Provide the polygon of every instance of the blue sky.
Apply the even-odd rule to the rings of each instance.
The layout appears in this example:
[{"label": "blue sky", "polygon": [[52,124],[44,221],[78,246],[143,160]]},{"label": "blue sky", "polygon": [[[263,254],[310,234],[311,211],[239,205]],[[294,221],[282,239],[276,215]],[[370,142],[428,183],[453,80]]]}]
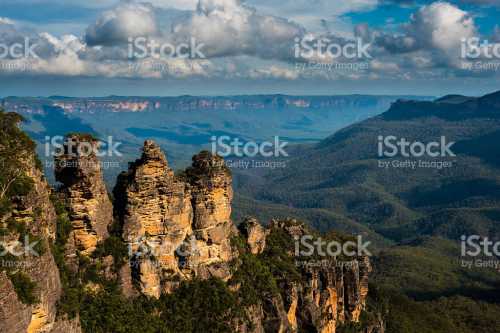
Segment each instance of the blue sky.
[{"label": "blue sky", "polygon": [[[491,48],[500,42],[500,0],[466,0],[434,1],[412,0],[220,0],[160,0],[142,1],[92,0],[1,0],[0,8],[0,95],[27,95],[36,96],[59,95],[84,96],[121,95],[213,95],[275,93],[298,94],[347,94],[351,93],[444,95],[450,93],[477,95],[499,89],[500,56],[468,58],[462,55],[463,40],[488,41]],[[185,44],[190,57],[184,59],[180,53],[166,55],[148,52],[138,56],[137,49],[140,40],[166,46],[177,47]],[[367,46],[366,53],[332,55],[324,52],[329,44],[339,48]],[[34,45],[35,52],[21,57],[4,51],[17,44]],[[311,46],[326,41],[325,45],[307,54],[299,43],[305,41]],[[200,53],[192,52],[198,45]]]}]

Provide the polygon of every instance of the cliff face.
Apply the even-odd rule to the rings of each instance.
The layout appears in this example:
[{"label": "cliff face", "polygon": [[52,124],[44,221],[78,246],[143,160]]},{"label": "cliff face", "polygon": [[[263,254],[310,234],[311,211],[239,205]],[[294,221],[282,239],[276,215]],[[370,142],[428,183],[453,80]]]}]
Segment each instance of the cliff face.
[{"label": "cliff face", "polygon": [[[222,158],[203,152],[193,157],[193,164],[177,177],[169,166],[165,155],[153,141],[145,141],[141,158],[130,164],[128,171],[121,174],[114,190],[116,215],[122,227],[122,237],[129,247],[130,265],[122,269],[122,287],[126,294],[133,295],[131,281],[137,281],[140,293],[157,298],[162,294],[173,292],[184,279],[219,277],[227,282],[238,265],[232,260],[238,257],[231,245],[231,237],[241,234],[247,242],[249,252],[253,255],[265,255],[267,237],[276,230],[283,230],[293,243],[293,238],[308,235],[307,227],[295,221],[273,221],[268,228],[263,228],[256,219],[247,218],[236,231],[231,220],[232,178]],[[368,289],[368,276],[371,269],[368,257],[353,258],[346,264],[331,257],[327,266],[308,266],[298,269],[302,279],[292,282],[278,280],[281,293],[246,309],[253,325],[239,325],[237,330],[243,332],[293,332],[313,329],[321,333],[334,333],[339,325],[350,322],[358,322],[365,306]]]},{"label": "cliff face", "polygon": [[206,278],[216,276],[226,280],[230,275],[226,264],[232,257],[229,236],[231,232],[230,205],[232,198],[231,177],[220,159],[207,154],[201,154],[193,158],[193,166],[187,170],[185,177],[176,177],[168,165],[165,155],[154,142],[146,140],[141,158],[130,165],[128,172],[121,174],[114,191],[116,202],[115,208],[123,226],[123,237],[130,249],[132,272],[139,279],[142,293],[158,298],[162,292],[168,292],[177,286],[179,281],[196,277]]},{"label": "cliff face", "polygon": [[[368,277],[372,269],[368,257],[354,257],[344,263],[336,258],[329,258],[320,265],[309,261],[310,266],[304,266],[299,269],[301,276],[300,280],[291,282],[279,281],[281,293],[280,297],[275,297],[258,311],[250,310],[250,316],[255,327],[261,327],[266,331],[265,327],[273,327],[272,331],[289,332],[313,331],[323,333],[335,333],[338,325],[354,322],[359,322],[361,311],[365,309],[368,290]],[[247,241],[249,247],[254,253],[255,245],[265,243],[265,239],[269,234],[278,230],[282,230],[292,238],[310,235],[304,226],[294,220],[273,221],[268,229],[263,230],[255,219],[247,219],[240,228]],[[251,332],[264,332],[258,329]],[[273,321],[268,320],[275,317]]]},{"label": "cliff face", "polygon": [[64,147],[64,152],[55,157],[55,172],[56,180],[62,183],[60,192],[68,207],[73,230],[68,243],[68,251],[71,256],[77,249],[84,255],[90,255],[95,249],[98,243],[108,237],[108,228],[113,220],[112,214],[113,210],[102,176],[100,163],[96,155],[98,148],[98,142],[91,138],[77,135],[73,135],[68,137]]},{"label": "cliff face", "polygon": [[[293,244],[293,238],[310,234],[305,226],[293,220],[273,221],[267,229],[253,218],[246,219],[237,230],[231,221],[232,177],[222,158],[203,152],[193,157],[193,165],[177,176],[170,168],[164,154],[153,141],[145,141],[141,158],[129,165],[129,170],[120,175],[114,190],[115,203],[112,207],[103,182],[99,162],[95,154],[76,154],[66,145],[64,153],[56,159],[56,178],[63,184],[58,193],[67,206],[72,227],[66,247],[66,264],[71,263],[75,271],[88,269],[90,265],[100,265],[99,273],[108,281],[117,280],[126,296],[132,298],[140,293],[158,299],[162,294],[173,293],[182,281],[215,277],[224,280],[236,294],[241,286],[233,285],[233,277],[239,271],[243,256],[251,256],[272,265],[265,257],[273,254],[277,241],[270,239],[274,233],[281,232],[288,236],[285,246]],[[273,271],[277,292],[269,294],[251,305],[242,305],[250,322],[235,322],[234,330],[240,332],[309,332],[334,333],[340,324],[358,321],[365,306],[368,289],[368,276],[371,269],[368,257],[352,258],[348,266],[331,257],[327,266],[299,266],[292,268],[298,276],[293,280],[286,279],[280,270]],[[0,269],[0,332],[12,333],[25,332],[31,333],[52,332],[80,333],[81,329],[78,317],[71,321],[57,316],[56,306],[63,292],[59,270],[55,263],[51,247],[56,237],[56,214],[50,198],[51,190],[32,159],[26,166],[26,174],[34,185],[28,194],[14,198],[12,211],[1,219],[2,228],[6,221],[26,227],[25,232],[39,240],[43,246],[38,248],[39,255],[24,254],[20,271],[35,283],[35,300],[30,305],[21,300],[9,272]],[[109,227],[113,221],[113,208],[123,243],[118,237],[108,239],[127,245],[129,250],[129,263],[118,268],[113,266],[116,262],[110,254],[97,255],[96,247],[107,239]],[[102,290],[101,282],[82,281],[84,288]],[[3,241],[20,239],[20,231],[15,231],[3,237]],[[78,145],[89,141],[95,148],[95,142],[87,137],[74,137]],[[86,267],[80,266],[76,259],[78,252],[85,257]],[[242,246],[231,243],[234,239],[246,241]],[[288,251],[285,256],[292,259],[294,251]],[[370,332],[382,332],[375,325]]]},{"label": "cliff face", "polygon": [[[56,332],[55,328],[59,327],[64,322],[56,317],[57,312],[56,305],[62,294],[59,272],[51,252],[49,244],[54,241],[56,229],[56,215],[49,197],[50,189],[41,172],[35,166],[35,162],[32,155],[25,164],[25,174],[32,182],[33,186],[27,195],[15,197],[12,203],[12,212],[1,219],[17,226],[17,230],[3,237],[3,242],[19,239],[21,243],[26,244],[23,238],[33,245],[29,251],[24,251],[23,255],[9,258],[2,257],[2,266],[0,270],[0,332],[12,333],[23,332],[33,333],[44,332]],[[8,274],[21,274],[34,283],[36,287],[33,291],[33,304],[26,304],[21,301],[15,290],[13,283],[9,278]],[[79,324],[74,321],[66,321],[71,327],[64,332],[75,333],[80,332]],[[8,266],[16,270],[4,270]]]}]

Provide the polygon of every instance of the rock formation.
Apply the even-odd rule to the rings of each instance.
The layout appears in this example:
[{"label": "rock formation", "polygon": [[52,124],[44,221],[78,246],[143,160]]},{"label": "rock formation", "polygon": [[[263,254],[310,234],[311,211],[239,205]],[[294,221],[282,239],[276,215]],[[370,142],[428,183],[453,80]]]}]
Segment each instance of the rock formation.
[{"label": "rock formation", "polygon": [[[346,262],[342,262],[336,258],[329,258],[320,262],[308,262],[309,265],[301,266],[300,270],[302,277],[301,281],[291,283],[286,281],[280,282],[280,288],[287,297],[275,297],[272,302],[259,311],[251,310],[254,327],[268,327],[272,324],[273,330],[283,332],[288,331],[299,332],[313,329],[320,333],[335,333],[338,326],[348,322],[359,322],[361,311],[365,308],[368,290],[368,276],[372,269],[368,257],[355,257]],[[255,244],[262,244],[267,236],[274,230],[283,230],[289,235],[291,239],[309,234],[306,227],[302,224],[294,220],[273,220],[268,229],[256,226],[257,220],[248,217],[240,228],[247,241],[250,249],[255,252]],[[275,319],[269,323],[269,310]],[[258,230],[259,237],[255,237],[256,231],[248,232],[248,230]]]},{"label": "rock formation", "polygon": [[[49,243],[54,241],[56,230],[56,215],[49,197],[50,189],[42,173],[35,165],[34,156],[31,156],[25,164],[25,174],[33,183],[33,187],[27,195],[17,197],[12,201],[13,206],[12,213],[2,218],[18,226],[23,226],[29,244],[34,243],[34,252],[26,251],[21,257],[17,257],[14,262],[10,262],[8,258],[2,257],[2,266],[0,266],[0,332],[11,333],[26,332],[31,333],[56,332],[55,328],[62,324],[56,317],[56,305],[62,294],[59,272],[50,249]],[[22,304],[8,275],[14,273],[10,270],[5,271],[4,268],[15,264],[18,269],[16,271],[28,277],[36,286],[34,293],[36,300],[33,305]],[[65,322],[73,328],[64,331],[70,333],[77,333],[81,332],[78,324],[74,321]],[[20,234],[14,231],[12,234],[2,237],[2,241],[19,239]]]},{"label": "rock formation", "polygon": [[[89,264],[100,264],[99,274],[106,279],[119,282],[126,297],[135,297],[141,293],[158,299],[161,294],[173,292],[183,280],[215,277],[229,282],[238,265],[238,256],[266,256],[274,232],[284,232],[291,240],[309,234],[306,227],[294,220],[275,220],[265,229],[256,219],[248,218],[236,229],[231,221],[232,177],[222,158],[204,151],[193,157],[192,166],[176,176],[171,169],[164,154],[153,141],[145,141],[141,158],[130,164],[128,171],[121,174],[114,189],[115,203],[112,207],[103,182],[99,161],[94,153],[86,154],[73,151],[69,144],[56,160],[56,179],[63,184],[57,193],[65,200],[73,230],[66,246],[66,263],[79,264],[71,260],[80,252]],[[291,281],[281,276],[275,277],[279,292],[271,294],[245,309],[251,324],[244,322],[235,322],[235,331],[245,333],[316,331],[320,333],[334,333],[340,324],[359,321],[368,294],[368,276],[371,269],[368,258],[358,257],[345,264],[331,257],[326,265],[301,266],[296,269],[300,278]],[[34,333],[81,333],[78,316],[71,321],[56,317],[56,305],[63,293],[61,279],[50,246],[56,238],[56,214],[50,198],[51,191],[42,174],[35,166],[34,160],[29,161],[25,173],[33,182],[33,189],[26,195],[14,198],[12,211],[0,220],[1,225],[8,220],[25,226],[28,232],[41,241],[45,249],[37,256],[27,255],[23,257],[24,266],[20,270],[36,283],[36,300],[32,306],[21,302],[7,271],[0,269],[0,332],[13,333],[23,332]],[[113,208],[122,237],[129,249],[129,263],[114,270],[114,257],[108,254],[95,257],[97,245],[108,237],[108,228],[113,221]],[[94,150],[97,144],[92,138],[75,134],[72,138],[76,148],[87,143]],[[372,325],[369,332],[383,332],[383,321],[380,325]],[[232,239],[239,241],[243,238],[242,246],[245,250],[232,246]],[[13,240],[20,238],[16,232],[2,237]],[[88,283],[93,286],[99,291],[99,283]],[[123,244],[118,236],[110,239]],[[230,285],[236,292],[239,286]]]},{"label": "rock formation", "polygon": [[62,183],[60,190],[67,204],[73,229],[68,248],[79,251],[84,255],[90,255],[95,249],[98,243],[104,240],[108,235],[108,228],[113,220],[113,209],[102,176],[100,163],[96,155],[99,143],[90,136],[74,134],[67,137],[64,146],[64,151],[57,155],[55,159],[55,172],[56,180]]},{"label": "rock formation", "polygon": [[114,192],[116,200],[115,208],[123,226],[123,239],[128,243],[131,254],[132,267],[141,284],[141,291],[149,296],[158,297],[163,292],[169,292],[178,285],[179,280],[200,277],[216,276],[225,279],[229,278],[229,271],[226,264],[232,257],[229,235],[232,231],[232,224],[230,220],[232,193],[230,173],[220,158],[204,153],[193,157],[193,165],[182,177],[177,177],[169,167],[165,155],[153,141],[145,141],[142,157],[130,165],[129,170],[119,176]]},{"label": "rock formation", "polygon": [[267,230],[259,223],[257,219],[251,217],[247,217],[238,228],[247,241],[249,247],[252,254],[259,254],[263,252],[265,248],[266,240],[267,235],[269,234],[269,230]]}]

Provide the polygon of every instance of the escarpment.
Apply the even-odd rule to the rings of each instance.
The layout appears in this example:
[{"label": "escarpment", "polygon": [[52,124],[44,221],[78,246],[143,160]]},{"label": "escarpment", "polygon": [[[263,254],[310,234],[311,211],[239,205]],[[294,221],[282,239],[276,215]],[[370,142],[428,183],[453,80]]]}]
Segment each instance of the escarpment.
[{"label": "escarpment", "polygon": [[[292,278],[280,273],[276,278],[281,294],[272,296],[270,301],[264,302],[260,311],[251,310],[250,315],[255,327],[263,326],[265,332],[306,332],[335,333],[338,326],[350,323],[359,323],[361,311],[365,310],[368,290],[368,278],[372,268],[367,256],[354,257],[344,260],[335,257],[319,258],[301,258],[301,262],[290,252],[294,250],[292,246],[285,255],[289,258],[293,258],[295,267],[291,270],[297,275]],[[276,236],[287,242],[293,242],[303,236],[312,236],[305,226],[295,220],[273,220],[267,229],[255,225],[257,221],[253,219],[247,219],[240,228],[251,252],[255,252],[256,238],[259,244],[266,242],[266,238],[271,238],[271,242],[276,243]],[[262,253],[264,257],[273,256],[276,250],[271,244],[271,248],[265,247]],[[275,318],[271,323],[268,318]],[[274,313],[271,317],[268,312]],[[257,231],[247,232],[252,229]]]},{"label": "escarpment", "polygon": [[[67,320],[57,316],[57,305],[62,295],[62,285],[59,272],[50,247],[56,239],[56,213],[50,198],[51,191],[36,160],[32,142],[17,129],[17,123],[8,124],[8,119],[12,114],[0,114],[2,125],[2,141],[0,145],[0,156],[3,165],[2,176],[10,174],[8,168],[15,168],[15,176],[12,180],[12,187],[3,198],[2,207],[0,214],[0,281],[0,332],[11,333],[27,332],[29,333],[56,332],[61,325],[67,325],[65,332],[72,333],[81,332],[79,324],[73,320]],[[4,140],[9,140],[9,146],[15,151],[15,155],[8,155],[6,151],[7,147]],[[10,159],[6,163],[5,158]]]},{"label": "escarpment", "polygon": [[[347,262],[335,257],[327,259],[327,265],[317,263],[317,258],[297,258],[294,250],[296,239],[311,234],[308,228],[295,220],[274,220],[266,228],[253,218],[247,218],[236,228],[231,219],[231,204],[233,199],[232,176],[223,159],[205,151],[193,157],[192,165],[182,172],[174,173],[159,146],[152,141],[145,141],[140,158],[130,164],[128,169],[119,176],[113,192],[114,201],[112,205],[103,182],[99,161],[96,154],[97,142],[86,135],[72,135],[72,141],[56,159],[56,179],[62,184],[57,191],[52,191],[32,158],[26,168],[26,174],[33,184],[30,190],[12,198],[12,209],[1,218],[2,230],[8,224],[26,227],[14,228],[1,239],[13,241],[28,233],[44,246],[36,246],[39,256],[29,253],[23,256],[21,269],[0,269],[0,332],[17,333],[115,331],[107,326],[101,329],[88,325],[107,325],[87,316],[105,303],[99,303],[111,296],[113,307],[126,303],[125,309],[145,300],[140,294],[159,299],[147,305],[151,307],[150,320],[160,320],[160,325],[170,326],[157,302],[164,302],[189,283],[200,288],[198,282],[217,281],[223,286],[219,292],[233,300],[231,311],[239,315],[225,323],[233,332],[308,332],[335,333],[340,325],[359,322],[366,305],[370,264],[367,257],[353,257]],[[20,295],[18,282],[11,275],[24,274],[33,284],[33,295]],[[56,200],[63,205],[69,228],[65,230]],[[83,145],[92,148],[85,153],[77,148]],[[113,314],[118,322],[121,311]]]},{"label": "escarpment", "polygon": [[113,209],[102,177],[101,166],[96,154],[99,147],[98,141],[90,136],[74,134],[67,136],[63,150],[55,156],[55,179],[63,185],[58,189],[68,208],[73,230],[68,243],[69,255],[73,255],[78,251],[84,255],[88,256],[94,251],[98,243],[108,237],[108,228],[113,220]]}]

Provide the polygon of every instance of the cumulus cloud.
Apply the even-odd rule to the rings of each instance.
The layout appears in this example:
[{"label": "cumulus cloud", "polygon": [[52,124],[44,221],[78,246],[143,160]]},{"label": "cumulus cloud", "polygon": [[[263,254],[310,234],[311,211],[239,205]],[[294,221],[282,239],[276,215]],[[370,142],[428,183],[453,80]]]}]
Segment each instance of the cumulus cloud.
[{"label": "cumulus cloud", "polygon": [[266,58],[274,58],[283,59],[290,58],[293,53],[293,41],[295,37],[303,35],[304,29],[298,25],[285,19],[273,16],[259,15],[255,9],[245,6],[238,0],[199,0],[197,10],[186,20],[177,24],[172,28],[175,40],[188,40],[192,38],[206,45],[204,51],[207,57],[215,57],[245,55],[251,55]]},{"label": "cumulus cloud", "polygon": [[[401,68],[412,70],[420,70],[424,68],[440,68],[456,70],[462,65],[461,50],[462,40],[479,36],[478,30],[471,15],[467,12],[448,2],[438,1],[420,8],[413,13],[407,23],[400,25],[399,30],[395,32],[389,33],[379,30],[374,30],[366,25],[357,26],[354,33],[363,39],[372,41],[375,46],[375,53],[379,61],[397,62]],[[384,68],[377,64],[376,68]]]},{"label": "cumulus cloud", "polygon": [[[125,2],[106,12],[93,24],[89,26],[86,32],[85,39],[88,46],[101,46],[107,49],[102,52],[118,54],[120,50],[112,50],[108,48],[124,46],[131,38],[144,37],[161,44],[178,45],[185,43],[190,44],[194,40],[197,45],[203,45],[203,56],[207,58],[248,55],[266,59],[275,59],[284,60],[293,57],[294,38],[302,36],[305,32],[304,28],[297,24],[286,19],[270,15],[260,15],[255,8],[250,7],[238,0],[197,0],[195,8],[189,15],[183,15],[174,21],[170,27],[166,27],[155,14],[154,7],[150,4]],[[169,5],[178,6],[176,1],[156,1],[161,2],[163,6]]]},{"label": "cumulus cloud", "polygon": [[[307,37],[312,42],[326,39],[341,46],[353,42],[352,37],[339,36],[334,28],[326,31],[311,31],[295,21],[275,15],[271,9],[261,12],[252,6],[262,0],[152,0],[152,4],[135,1],[125,1],[106,11],[93,23],[89,25],[83,36],[67,35],[59,36],[22,30],[11,20],[0,17],[0,42],[9,43],[20,42],[26,37],[37,43],[37,57],[29,60],[31,73],[54,75],[159,78],[171,77],[184,78],[192,76],[234,78],[296,80],[304,76],[293,68],[296,62],[311,62],[328,63],[366,61],[372,63],[368,73],[317,72],[315,76],[329,79],[375,77],[398,77],[407,79],[413,76],[438,75],[437,69],[451,72],[458,69],[461,39],[480,35],[471,15],[457,6],[447,2],[440,1],[418,8],[405,24],[394,26],[392,32],[374,29],[367,24],[362,24],[355,27],[351,34],[373,45],[369,50],[374,59],[325,58],[316,53],[306,59],[295,54],[296,41]],[[130,58],[128,41],[136,37],[145,37],[173,45],[188,43],[193,39],[199,44],[203,44],[202,52],[205,57],[185,59],[156,57],[150,54],[142,58]],[[378,0],[355,0],[349,6],[345,0],[339,0],[338,5],[345,8],[335,10],[346,11],[350,8],[367,9]],[[289,14],[306,7],[306,0],[291,0],[283,2],[283,7]],[[333,6],[331,1],[317,0],[319,7],[326,11]],[[498,27],[489,38],[496,41],[500,40],[500,30]],[[8,60],[13,67],[18,66],[19,59],[0,59],[4,63]],[[155,7],[183,9],[183,12],[159,10]],[[176,14],[175,20],[165,20],[165,12]],[[278,1],[270,0],[266,3],[271,8],[278,6]]]},{"label": "cumulus cloud", "polygon": [[473,19],[468,13],[449,3],[443,2],[436,2],[428,6],[425,6],[412,16],[411,21],[408,27],[408,32],[413,38],[417,39],[420,44],[436,48],[446,52],[454,52],[461,42],[462,38],[470,38],[476,35],[477,31]]},{"label": "cumulus cloud", "polygon": [[471,38],[477,34],[473,19],[468,13],[449,3],[445,2],[436,2],[423,7],[411,16],[409,23],[403,25],[403,32],[398,34],[390,34],[378,33],[378,43],[392,53],[402,53],[416,51],[422,49],[432,49],[441,51],[447,54],[456,54],[462,39],[467,38]]},{"label": "cumulus cloud", "polygon": [[154,9],[152,5],[143,3],[122,3],[115,8],[106,12],[93,24],[88,27],[85,35],[85,39],[88,45],[113,45],[128,42],[128,38],[132,38],[142,36],[153,36],[158,33],[158,29]]},{"label": "cumulus cloud", "polygon": [[65,35],[58,37],[45,32],[38,34],[21,29],[14,25],[0,22],[0,41],[9,45],[13,43],[24,43],[25,40],[29,40],[29,44],[36,46],[34,56],[20,59],[8,58],[0,58],[0,74],[33,75],[86,76],[94,77],[161,78],[171,77],[178,78],[183,78],[191,76],[210,76],[216,69],[209,60],[194,60],[169,58],[161,59],[146,58],[136,62],[131,62],[127,55],[126,48],[115,46],[104,47],[87,45],[85,39],[72,35]]}]

